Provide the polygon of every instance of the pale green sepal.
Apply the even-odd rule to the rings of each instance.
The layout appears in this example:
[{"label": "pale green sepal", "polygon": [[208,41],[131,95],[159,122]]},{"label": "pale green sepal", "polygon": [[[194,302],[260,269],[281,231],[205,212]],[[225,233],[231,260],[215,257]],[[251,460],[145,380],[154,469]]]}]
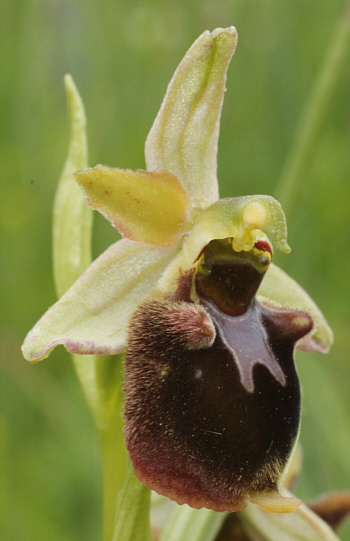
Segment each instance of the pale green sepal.
[{"label": "pale green sepal", "polygon": [[128,473],[123,487],[118,496],[116,504],[115,525],[112,541],[153,541],[150,528],[150,489],[141,484],[134,474],[131,464],[128,465]]},{"label": "pale green sepal", "polygon": [[226,84],[226,72],[237,43],[237,33],[234,27],[224,29],[220,28],[211,33],[207,30],[198,38],[189,50],[178,67],[168,87],[166,95],[146,142],[145,153],[148,171],[167,171],[175,175],[182,183],[189,195],[193,207],[205,208],[218,199],[218,187],[216,175],[217,165],[217,147],[220,117]]},{"label": "pale green sepal", "polygon": [[70,125],[70,138],[68,154],[59,182],[54,203],[53,216],[53,266],[55,283],[58,296],[62,296],[81,274],[91,262],[91,236],[93,213],[86,203],[81,191],[75,181],[73,174],[76,170],[87,167],[88,154],[86,128],[86,120],[84,108],[81,98],[71,76],[67,74],[64,79],[67,97]]},{"label": "pale green sepal", "polygon": [[128,321],[129,317],[144,298],[149,295],[166,267],[176,254],[176,248],[160,248],[123,239],[107,249],[83,274],[58,302],[49,309],[26,337],[22,349],[25,359],[35,362],[45,358],[56,345],[63,344],[70,353],[108,355],[124,352]]},{"label": "pale green sepal", "polygon": [[[304,504],[303,504],[293,513],[286,514],[282,513],[272,513],[264,512],[257,505],[248,504],[247,508],[238,514],[240,523],[243,530],[248,539],[252,541],[305,541],[340,541],[339,539],[330,527]],[[288,492],[287,497],[292,495]]]},{"label": "pale green sepal", "polygon": [[333,333],[321,311],[302,287],[277,266],[271,264],[263,280],[258,292],[259,296],[264,298],[268,301],[272,301],[286,308],[292,308],[306,312],[311,315],[314,321],[315,327],[311,334],[300,340],[297,344],[297,349],[301,349],[310,352],[318,350],[324,353],[328,352],[333,343]]},{"label": "pale green sepal", "polygon": [[227,515],[226,513],[215,513],[214,511],[206,509],[193,509],[186,505],[176,507],[169,520],[161,537],[160,541],[182,541],[186,540],[197,541],[213,541],[218,533]]},{"label": "pale green sepal", "polygon": [[[237,251],[252,249],[257,240],[269,240],[272,246],[284,252],[290,251],[287,241],[287,229],[285,217],[281,206],[274,198],[264,195],[255,195],[232,198],[221,199],[200,214],[191,230],[184,246],[188,256],[188,261],[192,263],[204,247],[213,239],[233,238],[233,248]],[[261,233],[267,235],[267,239]]]}]

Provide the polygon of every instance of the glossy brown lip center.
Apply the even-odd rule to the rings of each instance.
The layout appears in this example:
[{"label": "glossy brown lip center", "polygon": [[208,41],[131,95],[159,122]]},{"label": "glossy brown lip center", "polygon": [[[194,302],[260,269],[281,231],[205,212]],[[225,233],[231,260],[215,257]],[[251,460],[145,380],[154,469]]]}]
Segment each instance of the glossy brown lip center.
[{"label": "glossy brown lip center", "polygon": [[232,247],[231,238],[219,240],[213,240],[207,245],[200,260],[194,277],[196,293],[202,301],[212,301],[223,313],[233,316],[240,316],[244,314],[252,303],[258,289],[271,260],[270,253],[266,248],[270,248],[267,242],[261,241],[257,249],[246,251],[236,252]]}]

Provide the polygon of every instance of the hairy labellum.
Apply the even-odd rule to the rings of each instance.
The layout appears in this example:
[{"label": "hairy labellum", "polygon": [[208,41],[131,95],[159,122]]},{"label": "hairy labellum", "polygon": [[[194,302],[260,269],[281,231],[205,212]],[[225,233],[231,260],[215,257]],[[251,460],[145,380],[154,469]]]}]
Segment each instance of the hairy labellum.
[{"label": "hairy labellum", "polygon": [[181,286],[172,298],[154,297],[139,305],[130,323],[125,375],[125,437],[136,475],[149,487],[181,504],[186,503],[195,508],[207,507],[217,511],[235,511],[245,507],[249,499],[272,511],[292,511],[298,504],[283,505],[277,490],[298,436],[300,417],[300,389],[293,358],[294,344],[313,329],[312,319],[304,312],[283,310],[257,301],[255,295],[271,260],[271,250],[267,242],[258,242],[251,251],[234,252],[231,239],[210,241],[190,274],[181,277]]}]

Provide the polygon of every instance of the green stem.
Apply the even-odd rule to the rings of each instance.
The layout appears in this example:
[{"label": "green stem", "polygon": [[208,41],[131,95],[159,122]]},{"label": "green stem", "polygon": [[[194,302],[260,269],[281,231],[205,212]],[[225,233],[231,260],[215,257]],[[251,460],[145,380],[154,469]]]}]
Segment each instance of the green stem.
[{"label": "green stem", "polygon": [[103,476],[103,509],[104,541],[111,541],[115,527],[117,498],[125,482],[127,467],[127,453],[124,441],[122,412],[123,400],[122,383],[123,385],[122,371],[123,365],[122,356],[114,356],[110,357],[98,357],[99,362],[96,381],[99,389],[103,391],[103,396],[99,395],[99,402],[101,407],[99,418],[96,420],[100,441]]},{"label": "green stem", "polygon": [[121,445],[120,438],[121,420],[120,416],[114,415],[110,423],[104,430],[99,430],[100,443],[101,449],[103,473],[103,514],[104,536],[104,541],[111,541],[114,529],[115,512],[118,493],[122,487],[125,475],[127,455],[124,444]]},{"label": "green stem", "polygon": [[102,460],[103,474],[103,537],[104,541],[111,541],[115,525],[114,521],[116,504],[118,493],[120,489],[120,485],[119,481],[120,475],[118,468],[121,461],[121,457],[116,458],[116,455],[114,451],[118,446],[118,438],[114,438],[111,430],[107,429],[105,432],[99,431]]},{"label": "green stem", "polygon": [[74,355],[74,363],[80,381],[84,390],[98,430],[101,454],[103,481],[103,518],[104,540],[111,541],[115,526],[114,522],[116,517],[115,512],[118,493],[123,486],[126,477],[127,455],[123,434],[122,403],[123,405],[122,380],[122,356],[103,357],[99,356],[86,356]]},{"label": "green stem", "polygon": [[345,10],[328,47],[323,66],[314,86],[298,125],[295,138],[283,169],[276,191],[276,198],[280,201],[288,219],[292,216],[303,187],[303,177],[323,122],[347,60],[350,43],[350,4],[348,0],[345,6]]},{"label": "green stem", "polygon": [[131,464],[129,462],[128,473],[123,488],[118,495],[115,516],[115,526],[112,541],[153,541],[150,529],[150,490],[138,481],[133,471]]}]

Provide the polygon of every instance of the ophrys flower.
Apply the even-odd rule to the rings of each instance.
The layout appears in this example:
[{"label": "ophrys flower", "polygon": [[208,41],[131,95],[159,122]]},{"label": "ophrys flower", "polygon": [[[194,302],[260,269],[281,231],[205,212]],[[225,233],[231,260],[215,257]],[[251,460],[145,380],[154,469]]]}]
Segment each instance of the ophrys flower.
[{"label": "ophrys flower", "polygon": [[222,511],[243,509],[249,500],[270,511],[291,512],[299,505],[299,500],[281,497],[278,490],[298,436],[300,417],[300,391],[293,359],[294,348],[326,351],[332,340],[331,332],[321,313],[301,287],[271,263],[273,247],[288,253],[286,221],[281,207],[273,197],[258,195],[218,200],[216,161],[219,122],[226,81],[226,71],[237,42],[236,30],[232,27],[203,33],[190,49],[176,71],[146,143],[146,171],[126,171],[100,166],[75,173],[90,206],[106,215],[125,238],[112,246],[93,263],[71,288],[43,317],[28,335],[23,347],[24,357],[33,362],[44,359],[57,344],[63,344],[69,352],[85,354],[110,354],[126,352],[125,387],[125,429],[126,443],[137,475],[145,484],[180,503]]}]

